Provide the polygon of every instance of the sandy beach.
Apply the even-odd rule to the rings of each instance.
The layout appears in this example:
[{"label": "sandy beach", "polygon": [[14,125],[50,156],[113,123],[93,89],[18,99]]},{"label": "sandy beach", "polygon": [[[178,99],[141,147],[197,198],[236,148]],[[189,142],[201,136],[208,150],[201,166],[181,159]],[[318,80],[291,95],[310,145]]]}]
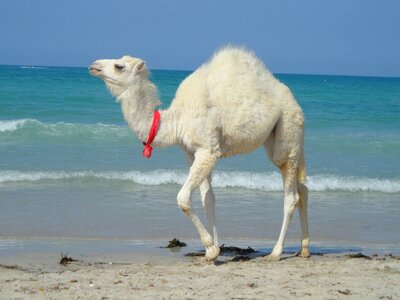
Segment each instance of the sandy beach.
[{"label": "sandy beach", "polygon": [[88,260],[72,262],[64,266],[55,263],[57,257],[51,257],[45,262],[25,262],[18,264],[0,264],[0,299],[7,299],[207,299],[291,299],[295,298],[316,299],[400,299],[400,258],[395,256],[352,257],[347,254],[327,254],[325,255],[313,255],[309,260],[286,254],[280,262],[267,261],[265,257],[257,257],[247,261],[238,261],[226,260],[211,264],[205,262],[200,258],[196,257],[185,260],[163,262],[158,259],[150,259],[145,263],[96,262]]}]

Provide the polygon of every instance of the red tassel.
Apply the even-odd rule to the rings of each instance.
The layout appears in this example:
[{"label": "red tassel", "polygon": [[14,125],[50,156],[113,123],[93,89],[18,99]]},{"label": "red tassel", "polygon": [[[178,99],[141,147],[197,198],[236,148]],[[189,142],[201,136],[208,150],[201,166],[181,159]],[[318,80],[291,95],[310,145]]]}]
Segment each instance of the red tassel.
[{"label": "red tassel", "polygon": [[143,150],[143,156],[147,158],[150,158],[152,153],[152,147],[150,145],[146,144]]},{"label": "red tassel", "polygon": [[143,153],[142,153],[144,157],[149,158],[151,157],[152,151],[151,143],[152,143],[157,133],[159,127],[160,119],[160,115],[159,111],[154,111],[154,113],[152,123],[148,137],[147,141],[144,145]]}]

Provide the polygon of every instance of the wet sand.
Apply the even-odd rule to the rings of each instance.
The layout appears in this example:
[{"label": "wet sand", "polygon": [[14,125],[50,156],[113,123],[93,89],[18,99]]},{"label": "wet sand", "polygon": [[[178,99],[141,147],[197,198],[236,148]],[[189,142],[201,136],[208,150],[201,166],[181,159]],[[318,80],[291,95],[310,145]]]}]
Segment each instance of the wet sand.
[{"label": "wet sand", "polygon": [[309,259],[297,257],[293,254],[285,254],[280,262],[267,261],[263,253],[251,256],[248,261],[232,261],[232,257],[222,255],[216,263],[208,263],[199,257],[184,257],[181,252],[175,255],[147,255],[100,254],[82,257],[64,266],[59,264],[60,255],[55,253],[37,253],[29,256],[21,255],[2,260],[0,266],[0,298],[5,299],[159,299],[281,299],[296,298],[319,299],[400,299],[400,257],[387,255],[360,257],[354,254],[326,254],[316,253]]}]

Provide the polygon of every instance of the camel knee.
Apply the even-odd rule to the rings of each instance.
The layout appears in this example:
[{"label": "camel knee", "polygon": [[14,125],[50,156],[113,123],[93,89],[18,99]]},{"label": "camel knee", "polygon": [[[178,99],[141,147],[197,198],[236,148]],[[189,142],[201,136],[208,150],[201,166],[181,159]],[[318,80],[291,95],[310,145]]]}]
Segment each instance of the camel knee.
[{"label": "camel knee", "polygon": [[288,209],[290,210],[294,210],[296,208],[300,201],[300,197],[299,193],[295,192],[297,193],[291,193],[288,195],[286,195],[285,200],[287,199]]},{"label": "camel knee", "polygon": [[300,197],[299,193],[292,193],[290,194],[285,196],[284,207],[284,212],[290,216],[288,217],[292,217],[296,208],[300,201]]},{"label": "camel knee", "polygon": [[182,211],[186,214],[188,214],[190,210],[192,205],[191,200],[191,195],[190,191],[185,190],[187,189],[182,188],[178,194],[177,197],[177,201],[178,207],[182,209]]}]

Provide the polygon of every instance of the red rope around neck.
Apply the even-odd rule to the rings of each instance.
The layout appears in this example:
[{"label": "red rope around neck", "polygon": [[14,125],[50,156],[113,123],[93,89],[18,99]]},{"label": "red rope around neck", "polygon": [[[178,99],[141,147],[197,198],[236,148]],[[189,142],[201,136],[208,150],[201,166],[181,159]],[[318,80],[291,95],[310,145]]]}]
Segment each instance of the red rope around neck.
[{"label": "red rope around neck", "polygon": [[153,141],[157,133],[159,127],[160,119],[160,115],[159,111],[154,111],[154,113],[151,127],[147,140],[147,142],[144,142],[143,156],[147,158],[150,158],[152,153],[152,149],[151,144]]}]

